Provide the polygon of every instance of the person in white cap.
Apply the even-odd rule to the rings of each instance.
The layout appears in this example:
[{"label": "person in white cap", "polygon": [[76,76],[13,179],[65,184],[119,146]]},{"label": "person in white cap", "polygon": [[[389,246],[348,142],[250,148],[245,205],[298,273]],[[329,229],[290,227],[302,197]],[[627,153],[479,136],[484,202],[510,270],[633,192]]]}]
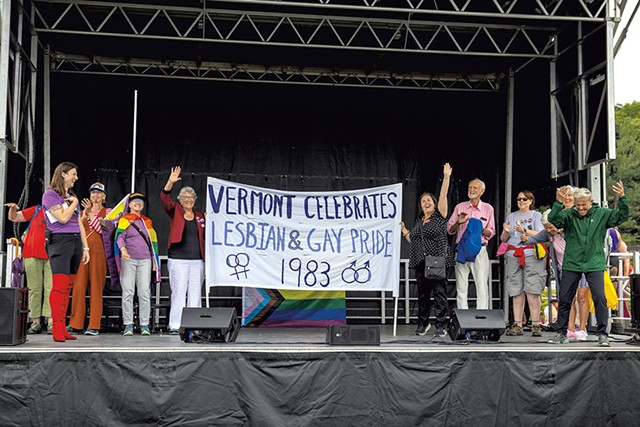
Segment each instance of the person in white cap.
[{"label": "person in white cap", "polygon": [[112,209],[105,208],[106,198],[106,192],[104,184],[97,182],[89,187],[90,199],[84,198],[81,203],[83,210],[80,217],[81,222],[84,227],[87,238],[89,250],[91,257],[88,264],[80,266],[77,273],[73,284],[70,321],[67,328],[69,332],[84,329],[86,310],[86,294],[88,285],[90,284],[90,296],[89,323],[84,335],[94,336],[99,334],[103,305],[103,290],[105,285],[107,268],[105,250],[100,222]]}]

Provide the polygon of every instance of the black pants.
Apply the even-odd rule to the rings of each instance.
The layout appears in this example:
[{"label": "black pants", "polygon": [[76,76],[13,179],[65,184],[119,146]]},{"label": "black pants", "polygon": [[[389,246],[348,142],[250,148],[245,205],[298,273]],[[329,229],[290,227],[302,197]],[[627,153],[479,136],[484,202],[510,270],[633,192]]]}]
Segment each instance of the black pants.
[{"label": "black pants", "polygon": [[[559,290],[558,327],[558,332],[565,334],[567,333],[568,321],[572,303],[576,293],[578,285],[583,273],[574,272],[563,270]],[[604,287],[604,271],[585,272],[584,274],[590,288],[595,307],[597,326],[597,335],[607,335],[606,330],[609,315]]]},{"label": "black pants", "polygon": [[447,279],[435,280],[429,280],[424,277],[424,262],[420,262],[415,270],[418,294],[418,321],[426,325],[429,321],[429,317],[431,309],[431,299],[432,293],[434,298],[434,310],[436,318],[436,328],[444,328],[446,323],[446,319],[449,310],[447,296]]},{"label": "black pants", "polygon": [[82,244],[80,233],[52,233],[49,238],[47,249],[52,274],[56,274],[75,275],[79,267],[83,255]]}]

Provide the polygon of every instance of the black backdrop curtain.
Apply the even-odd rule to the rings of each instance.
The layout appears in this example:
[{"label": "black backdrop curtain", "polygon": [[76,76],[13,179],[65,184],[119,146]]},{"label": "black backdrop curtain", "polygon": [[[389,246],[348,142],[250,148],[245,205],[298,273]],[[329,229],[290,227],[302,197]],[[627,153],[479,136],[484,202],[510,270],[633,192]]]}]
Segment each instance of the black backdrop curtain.
[{"label": "black backdrop curtain", "polygon": [[449,198],[452,205],[465,198],[468,180],[479,176],[489,184],[484,199],[496,206],[500,205],[498,185],[504,163],[504,93],[463,93],[183,81],[54,74],[52,80],[52,164],[67,160],[78,164],[80,179],[76,188],[80,196],[86,197],[91,183],[98,179],[106,183],[110,207],[130,191],[134,89],[138,90],[136,189],[149,197],[145,213],[152,218],[159,235],[161,254],[166,252],[168,217],[161,209],[158,197],[173,165],[181,165],[184,179],[174,189],[174,197],[181,185],[190,185],[199,193],[198,208],[204,209],[206,177],[211,176],[252,185],[291,190],[322,191],[354,189],[402,182],[404,190],[403,218],[410,227],[417,214],[417,197],[423,190],[438,194],[444,161],[451,162],[455,170]]}]

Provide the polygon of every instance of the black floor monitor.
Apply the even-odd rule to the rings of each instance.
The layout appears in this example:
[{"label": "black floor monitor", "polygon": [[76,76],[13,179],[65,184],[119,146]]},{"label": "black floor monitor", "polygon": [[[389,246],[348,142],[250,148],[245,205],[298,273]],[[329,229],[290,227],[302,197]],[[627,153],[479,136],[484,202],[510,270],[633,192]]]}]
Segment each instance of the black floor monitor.
[{"label": "black floor monitor", "polygon": [[234,342],[238,335],[240,327],[239,320],[236,314],[235,308],[218,307],[216,308],[184,308],[182,314],[181,326],[179,330],[180,336],[183,341],[191,343],[208,342]]}]

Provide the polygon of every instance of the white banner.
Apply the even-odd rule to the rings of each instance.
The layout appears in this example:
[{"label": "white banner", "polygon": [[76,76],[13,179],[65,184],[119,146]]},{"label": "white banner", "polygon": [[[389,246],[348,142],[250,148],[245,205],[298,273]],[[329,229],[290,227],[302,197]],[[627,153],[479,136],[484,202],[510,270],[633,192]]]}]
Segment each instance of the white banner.
[{"label": "white banner", "polygon": [[207,188],[206,286],[235,286],[280,289],[313,290],[369,290],[392,291],[394,296],[398,296],[401,233],[400,227],[402,200],[402,185],[398,184],[362,190],[334,192],[287,192],[239,184],[209,177]]}]

